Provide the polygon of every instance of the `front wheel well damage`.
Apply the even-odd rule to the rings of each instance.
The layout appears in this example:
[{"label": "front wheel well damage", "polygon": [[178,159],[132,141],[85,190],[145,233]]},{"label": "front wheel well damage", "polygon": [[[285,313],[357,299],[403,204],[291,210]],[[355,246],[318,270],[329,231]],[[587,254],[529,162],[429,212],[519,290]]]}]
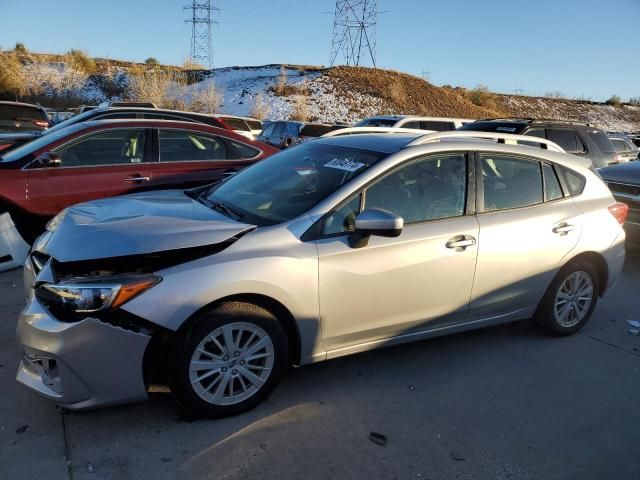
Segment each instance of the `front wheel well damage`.
[{"label": "front wheel well damage", "polygon": [[175,331],[160,329],[153,334],[145,353],[143,371],[146,385],[155,383],[166,384],[168,377],[170,353],[174,347],[174,342],[183,335],[181,334],[191,328],[194,322],[201,313],[214,308],[226,302],[244,302],[259,306],[271,312],[281,324],[285,331],[287,338],[291,363],[295,365],[300,364],[301,354],[301,341],[299,331],[295,319],[289,310],[280,302],[268,296],[257,294],[238,294],[219,299],[202,307],[195,312]]}]

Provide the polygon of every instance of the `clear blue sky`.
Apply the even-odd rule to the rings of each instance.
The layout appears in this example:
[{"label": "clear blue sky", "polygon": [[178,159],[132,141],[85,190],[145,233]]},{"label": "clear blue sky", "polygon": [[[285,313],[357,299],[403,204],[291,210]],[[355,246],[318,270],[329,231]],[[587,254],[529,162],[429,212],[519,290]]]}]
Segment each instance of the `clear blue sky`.
[{"label": "clear blue sky", "polygon": [[[567,95],[605,99],[614,93],[623,97],[640,96],[640,0],[538,0],[531,2],[516,0],[378,0],[378,10],[387,12],[378,16],[378,66],[417,74],[427,70],[432,83],[472,87],[483,82],[495,91],[509,92],[520,89],[529,94],[559,91]],[[11,48],[18,40],[34,51],[61,52],[78,47],[92,55],[138,61],[153,55],[164,63],[181,63],[189,53],[190,26],[185,24],[182,6],[191,0],[28,0],[0,0],[0,47]],[[214,28],[215,66],[256,65],[269,63],[328,64],[332,29],[332,14],[336,2],[329,0],[217,0],[219,26]]]}]

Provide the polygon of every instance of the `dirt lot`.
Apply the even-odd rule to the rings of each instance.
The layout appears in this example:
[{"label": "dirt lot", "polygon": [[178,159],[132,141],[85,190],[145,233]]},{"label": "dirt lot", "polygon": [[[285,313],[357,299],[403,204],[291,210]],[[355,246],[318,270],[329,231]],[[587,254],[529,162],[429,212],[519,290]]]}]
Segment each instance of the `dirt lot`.
[{"label": "dirt lot", "polygon": [[[19,270],[0,275],[0,479],[159,479],[163,478],[218,479],[452,479],[640,479],[640,413],[640,337],[629,334],[628,318],[640,320],[640,253],[629,254],[621,283],[598,307],[591,322],[578,334],[561,340],[544,338],[527,322],[377,351],[292,370],[267,402],[249,414],[217,421],[191,421],[180,416],[168,393],[154,393],[146,403],[84,413],[66,413],[18,385],[14,379],[19,356],[14,330],[17,316],[23,304]],[[367,438],[372,430],[388,437],[383,447]],[[128,367],[114,363],[114,370]]]}]

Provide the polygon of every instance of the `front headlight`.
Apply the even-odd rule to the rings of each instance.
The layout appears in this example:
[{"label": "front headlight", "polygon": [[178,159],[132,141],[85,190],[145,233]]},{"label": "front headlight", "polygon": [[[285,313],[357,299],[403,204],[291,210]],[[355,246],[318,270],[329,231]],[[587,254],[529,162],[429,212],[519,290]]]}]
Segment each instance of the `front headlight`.
[{"label": "front headlight", "polygon": [[162,279],[154,275],[132,275],[130,276],[98,277],[94,279],[79,279],[57,284],[44,284],[36,290],[36,296],[38,300],[55,314],[63,316],[69,314],[76,316],[115,309],[158,283]]}]

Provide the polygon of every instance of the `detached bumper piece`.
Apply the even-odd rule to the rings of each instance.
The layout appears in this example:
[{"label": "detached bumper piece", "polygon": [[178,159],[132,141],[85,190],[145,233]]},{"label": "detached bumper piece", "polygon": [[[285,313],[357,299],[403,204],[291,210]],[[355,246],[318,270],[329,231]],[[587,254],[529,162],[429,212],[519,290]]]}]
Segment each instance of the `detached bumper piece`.
[{"label": "detached bumper piece", "polygon": [[143,377],[143,357],[151,337],[144,333],[130,330],[92,318],[70,323],[59,321],[33,298],[22,313],[18,322],[17,337],[23,348],[24,354],[17,373],[17,381],[41,395],[68,409],[79,410],[144,400],[148,397]]}]

